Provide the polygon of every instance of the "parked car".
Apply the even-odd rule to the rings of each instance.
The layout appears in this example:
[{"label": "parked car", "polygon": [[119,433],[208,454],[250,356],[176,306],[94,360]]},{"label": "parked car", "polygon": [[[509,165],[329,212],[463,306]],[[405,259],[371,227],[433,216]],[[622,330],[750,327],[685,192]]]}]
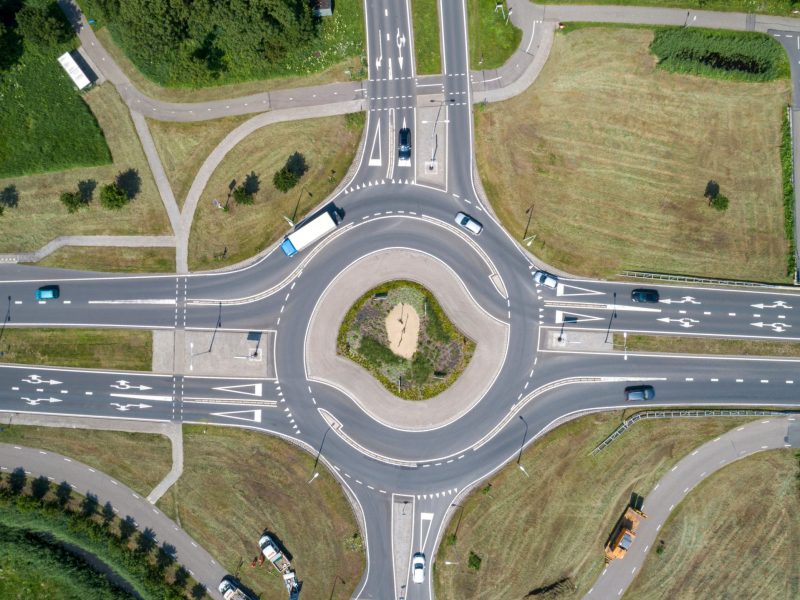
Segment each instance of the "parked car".
[{"label": "parked car", "polygon": [[400,166],[409,166],[410,164],[411,153],[410,134],[410,129],[406,127],[399,129],[399,137],[398,154]]},{"label": "parked car", "polygon": [[653,386],[649,385],[638,385],[634,386],[625,387],[625,401],[647,401],[655,399],[655,392]]},{"label": "parked car", "polygon": [[414,583],[419,584],[424,583],[425,573],[425,554],[417,552],[412,559],[412,579]]},{"label": "parked car", "polygon": [[476,235],[480,234],[483,228],[482,224],[470,216],[462,212],[458,212],[455,217],[455,222],[459,225],[472,233]]},{"label": "parked car", "polygon": [[631,297],[634,302],[643,303],[658,303],[660,298],[659,292],[654,289],[634,289],[631,293]]},{"label": "parked car", "polygon": [[541,270],[538,270],[533,273],[533,278],[536,283],[544,286],[551,289],[556,289],[558,282],[558,278],[555,276],[545,271]]},{"label": "parked car", "polygon": [[60,290],[58,285],[46,285],[48,286],[43,286],[37,289],[35,296],[36,300],[42,300],[57,299],[60,294]]}]

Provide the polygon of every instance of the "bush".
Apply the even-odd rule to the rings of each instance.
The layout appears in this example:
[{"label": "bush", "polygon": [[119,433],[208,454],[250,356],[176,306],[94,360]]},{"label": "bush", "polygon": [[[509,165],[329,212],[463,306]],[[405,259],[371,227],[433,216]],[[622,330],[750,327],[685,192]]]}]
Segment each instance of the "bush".
[{"label": "bush", "polygon": [[793,276],[797,267],[796,260],[796,249],[795,230],[796,226],[794,213],[795,201],[793,182],[793,161],[791,131],[788,114],[784,113],[782,128],[782,138],[780,152],[782,171],[785,233],[789,247],[787,259],[787,275]]},{"label": "bush", "polygon": [[784,49],[772,36],[762,33],[671,27],[660,27],[655,29],[655,35],[650,49],[658,58],[658,66],[670,71],[716,78],[750,81],[766,81],[790,77],[788,61]]},{"label": "bush", "polygon": [[480,569],[482,561],[481,557],[476,554],[472,551],[470,551],[468,561],[468,567],[473,570],[477,571]]},{"label": "bush", "polygon": [[60,196],[60,200],[66,207],[69,213],[75,213],[81,208],[87,206],[87,202],[85,202],[83,197],[77,192],[63,192]]},{"label": "bush", "polygon": [[285,166],[274,174],[273,181],[275,188],[282,192],[286,193],[299,182],[299,177],[293,173]]},{"label": "bush", "polygon": [[130,199],[127,193],[116,183],[112,183],[102,187],[100,195],[100,201],[102,206],[111,210],[119,210],[128,204]]},{"label": "bush", "polygon": [[50,46],[67,41],[72,35],[72,30],[63,13],[55,1],[37,6],[30,4],[23,6],[16,15],[17,31],[28,42],[39,45]]},{"label": "bush", "polygon": [[711,205],[718,211],[724,211],[728,209],[729,201],[727,197],[721,194],[717,194],[711,201]]}]

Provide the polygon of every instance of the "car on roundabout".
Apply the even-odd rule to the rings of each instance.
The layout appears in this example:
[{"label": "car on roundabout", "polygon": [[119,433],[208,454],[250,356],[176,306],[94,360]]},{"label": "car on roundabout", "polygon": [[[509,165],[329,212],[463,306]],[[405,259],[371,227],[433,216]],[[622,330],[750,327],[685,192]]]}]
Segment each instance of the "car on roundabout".
[{"label": "car on roundabout", "polygon": [[475,235],[479,235],[483,229],[483,225],[472,217],[462,212],[458,212],[455,217],[455,223]]},{"label": "car on roundabout", "polygon": [[538,270],[533,273],[533,278],[534,282],[538,284],[551,289],[555,289],[558,284],[558,278],[555,276],[543,270]]}]

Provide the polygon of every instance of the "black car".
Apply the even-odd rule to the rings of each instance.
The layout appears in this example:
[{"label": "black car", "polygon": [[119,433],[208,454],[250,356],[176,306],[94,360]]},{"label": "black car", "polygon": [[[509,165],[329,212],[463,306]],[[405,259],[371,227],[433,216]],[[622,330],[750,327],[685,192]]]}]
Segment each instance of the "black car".
[{"label": "black car", "polygon": [[625,401],[647,401],[655,398],[655,392],[653,386],[649,385],[638,385],[634,386],[625,387]]},{"label": "black car", "polygon": [[410,128],[401,128],[399,131],[399,159],[405,161],[410,160],[411,155],[410,132]]},{"label": "black car", "polygon": [[643,303],[658,303],[660,298],[658,291],[654,289],[633,289],[631,295],[631,297],[634,302]]}]

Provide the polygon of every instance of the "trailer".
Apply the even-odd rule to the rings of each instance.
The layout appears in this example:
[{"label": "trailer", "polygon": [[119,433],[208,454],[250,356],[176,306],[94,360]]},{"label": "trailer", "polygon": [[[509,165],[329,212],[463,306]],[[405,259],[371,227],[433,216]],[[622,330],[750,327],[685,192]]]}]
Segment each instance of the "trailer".
[{"label": "trailer", "polygon": [[297,225],[294,230],[286,236],[280,247],[286,256],[291,257],[324,237],[335,229],[338,224],[336,220],[328,210],[316,216]]},{"label": "trailer", "polygon": [[271,563],[278,571],[282,577],[290,599],[293,600],[298,597],[300,585],[296,575],[289,561],[279,549],[277,545],[268,534],[264,534],[259,540],[259,545],[263,557]]}]

